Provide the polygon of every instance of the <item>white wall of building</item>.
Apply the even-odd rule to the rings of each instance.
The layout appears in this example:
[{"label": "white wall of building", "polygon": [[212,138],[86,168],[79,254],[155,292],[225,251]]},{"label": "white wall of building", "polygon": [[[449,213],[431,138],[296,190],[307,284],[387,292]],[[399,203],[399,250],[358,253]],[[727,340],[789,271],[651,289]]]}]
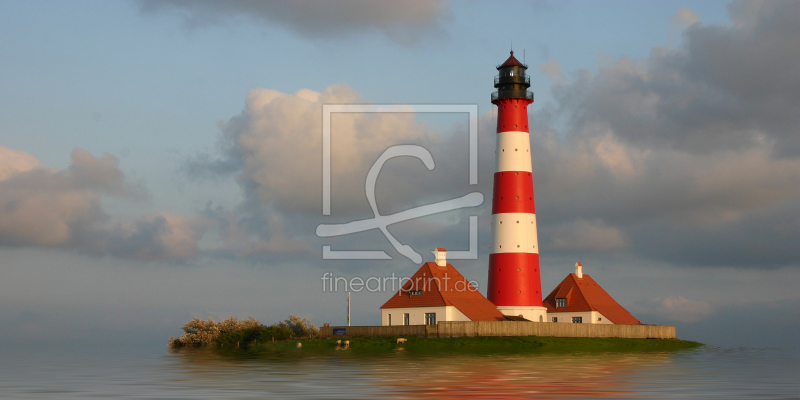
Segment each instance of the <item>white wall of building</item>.
[{"label": "white wall of building", "polygon": [[498,310],[505,315],[510,316],[520,316],[530,321],[537,322],[547,322],[549,321],[546,307],[532,306],[497,306]]},{"label": "white wall of building", "polygon": [[381,309],[381,326],[389,326],[389,315],[391,315],[391,325],[404,325],[404,314],[408,313],[410,318],[409,325],[425,325],[425,313],[436,313],[436,321],[472,321],[454,306],[440,306],[438,307],[395,308],[385,308]]},{"label": "white wall of building", "polygon": [[552,318],[556,317],[558,323],[572,323],[572,317],[582,317],[582,323],[605,324],[614,324],[598,311],[588,311],[586,312],[549,312],[547,315],[548,319],[547,322],[554,322]]}]

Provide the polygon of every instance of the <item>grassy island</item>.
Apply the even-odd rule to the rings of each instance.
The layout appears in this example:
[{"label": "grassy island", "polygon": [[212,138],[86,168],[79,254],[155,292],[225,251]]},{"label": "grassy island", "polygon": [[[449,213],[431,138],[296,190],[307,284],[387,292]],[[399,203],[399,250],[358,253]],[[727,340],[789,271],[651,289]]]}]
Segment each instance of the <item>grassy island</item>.
[{"label": "grassy island", "polygon": [[[218,323],[211,320],[194,319],[182,327],[184,334],[179,338],[170,338],[170,347],[211,347],[227,352],[256,352],[319,354],[328,353],[369,355],[402,352],[410,354],[484,354],[559,353],[636,352],[661,352],[695,348],[704,345],[698,342],[674,339],[578,338],[534,336],[426,338],[405,336],[406,343],[398,343],[398,337],[361,337],[320,339],[318,329],[307,320],[292,315],[282,322],[268,326],[264,325],[253,319],[239,320],[232,317]],[[349,341],[349,346],[345,346],[345,341]]]}]

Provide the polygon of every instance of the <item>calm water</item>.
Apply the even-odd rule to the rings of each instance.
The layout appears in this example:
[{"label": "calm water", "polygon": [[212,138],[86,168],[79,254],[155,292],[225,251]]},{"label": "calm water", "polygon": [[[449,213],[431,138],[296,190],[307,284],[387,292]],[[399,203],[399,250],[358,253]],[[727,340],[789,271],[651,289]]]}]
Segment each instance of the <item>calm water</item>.
[{"label": "calm water", "polygon": [[707,347],[669,353],[548,354],[517,356],[415,356],[399,352],[381,357],[357,357],[345,351],[321,357],[297,354],[250,357],[223,355],[208,350],[170,351],[164,348],[146,349],[27,351],[23,349],[3,349],[0,370],[0,399],[85,399],[89,398],[208,399],[296,398],[315,399],[383,398],[560,399],[800,399],[800,361],[796,350]]}]

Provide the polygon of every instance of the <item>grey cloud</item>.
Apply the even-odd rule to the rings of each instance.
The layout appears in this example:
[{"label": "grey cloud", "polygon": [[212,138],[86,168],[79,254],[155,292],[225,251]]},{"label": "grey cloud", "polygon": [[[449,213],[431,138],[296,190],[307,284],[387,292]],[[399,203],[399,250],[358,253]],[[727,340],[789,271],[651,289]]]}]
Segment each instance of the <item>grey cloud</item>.
[{"label": "grey cloud", "polygon": [[[655,48],[650,57],[640,60],[621,59],[594,72],[582,71],[569,79],[553,78],[554,103],[538,109],[532,120],[532,146],[542,249],[546,253],[548,244],[556,248],[565,227],[583,220],[596,221],[629,237],[631,251],[640,256],[691,266],[729,265],[762,268],[800,265],[800,219],[800,211],[795,204],[800,204],[800,136],[798,132],[800,101],[800,47],[796,39],[800,25],[800,8],[796,2],[736,2],[730,7],[733,24],[708,26],[696,21],[684,30],[684,44],[673,50]],[[551,72],[553,63],[541,67]],[[573,237],[569,242],[575,245],[580,241]]]},{"label": "grey cloud", "polygon": [[779,152],[796,155],[800,148],[797,132],[800,116],[796,111],[800,106],[800,44],[796,39],[800,33],[800,4],[793,2],[742,2],[731,5],[731,16],[737,23],[730,25],[706,25],[697,22],[685,29],[683,44],[674,50],[655,48],[649,58],[638,61],[623,59],[595,74],[584,71],[576,79],[575,84],[555,85],[554,94],[563,111],[569,113],[575,130],[584,135],[592,135],[610,129],[627,142],[640,147],[659,146],[706,154],[722,148],[737,149],[760,146],[763,141],[777,142]]},{"label": "grey cloud", "polygon": [[182,260],[194,258],[198,251],[198,242],[205,232],[207,227],[207,221],[197,218],[187,218],[179,216],[163,214],[146,217],[141,217],[127,224],[117,223],[113,227],[102,232],[104,236],[99,243],[102,243],[101,250],[115,256],[133,259],[150,261],[157,260]]},{"label": "grey cloud", "polygon": [[0,171],[6,171],[0,178],[0,246],[42,246],[77,249],[88,253],[146,260],[183,259],[192,257],[196,250],[196,243],[206,230],[202,220],[165,214],[124,221],[107,214],[100,199],[105,195],[136,200],[147,196],[142,183],[130,184],[118,166],[118,160],[108,153],[100,159],[81,149],[72,151],[72,163],[63,170],[42,167],[32,156],[0,146]]},{"label": "grey cloud", "polygon": [[552,251],[598,251],[603,252],[627,250],[630,247],[629,240],[623,232],[618,228],[607,226],[601,221],[597,221],[576,220],[561,224],[557,227],[552,227],[548,236],[549,241],[541,245],[545,248]]},{"label": "grey cloud", "polygon": [[642,254],[686,265],[701,265],[773,268],[785,265],[797,266],[800,259],[800,249],[797,245],[800,234],[800,202],[797,196],[784,202],[765,209],[761,209],[746,213],[742,216],[722,223],[709,226],[694,226],[672,222],[665,220],[628,227],[634,238],[634,246]]},{"label": "grey cloud", "polygon": [[712,306],[706,302],[687,299],[681,296],[670,296],[663,298],[655,298],[648,301],[642,301],[643,305],[636,307],[641,309],[640,314],[647,315],[673,322],[677,322],[689,324],[698,322],[711,317],[714,311]]},{"label": "grey cloud", "polygon": [[130,184],[118,167],[119,161],[115,156],[107,153],[101,158],[96,158],[88,152],[79,148],[72,151],[71,156],[71,165],[62,174],[66,176],[66,180],[74,182],[74,187],[82,189],[97,191],[106,194],[123,197],[143,198],[147,193],[142,183]]},{"label": "grey cloud", "polygon": [[403,43],[411,43],[419,41],[424,34],[435,31],[441,31],[441,20],[448,18],[445,2],[440,0],[432,1],[419,0],[402,2],[383,0],[374,1],[352,0],[326,1],[322,2],[305,0],[287,2],[281,1],[237,0],[221,2],[210,0],[170,0],[164,1],[140,0],[141,11],[148,13],[167,11],[175,11],[181,14],[188,26],[193,27],[215,24],[238,18],[250,19],[259,23],[275,24],[288,29],[302,36],[315,39],[325,39],[346,37],[354,34],[377,31],[391,39]]}]

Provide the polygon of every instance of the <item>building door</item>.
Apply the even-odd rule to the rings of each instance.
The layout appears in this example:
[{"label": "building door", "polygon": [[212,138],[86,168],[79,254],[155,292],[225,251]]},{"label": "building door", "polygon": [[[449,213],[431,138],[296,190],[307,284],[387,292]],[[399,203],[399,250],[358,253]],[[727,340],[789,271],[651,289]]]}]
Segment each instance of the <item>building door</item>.
[{"label": "building door", "polygon": [[390,314],[388,314],[388,326],[392,326],[392,315]]},{"label": "building door", "polygon": [[426,313],[425,316],[425,320],[427,325],[435,325],[436,323],[436,313]]}]

